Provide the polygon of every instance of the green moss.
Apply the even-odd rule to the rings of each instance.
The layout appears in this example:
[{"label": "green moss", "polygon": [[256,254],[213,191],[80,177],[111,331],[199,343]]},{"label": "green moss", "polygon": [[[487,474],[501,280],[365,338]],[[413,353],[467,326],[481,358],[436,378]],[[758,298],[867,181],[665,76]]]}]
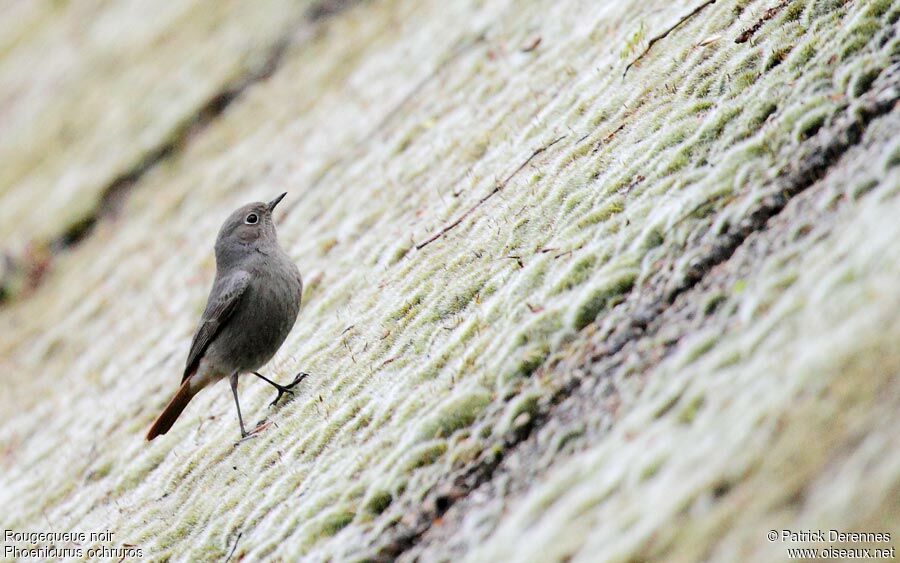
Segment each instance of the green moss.
[{"label": "green moss", "polygon": [[678,421],[684,424],[689,424],[694,421],[698,413],[705,403],[705,398],[702,394],[693,398],[678,415]]},{"label": "green moss", "polygon": [[756,84],[760,77],[759,72],[755,71],[748,71],[740,73],[734,80],[734,89],[733,93],[737,94]]},{"label": "green moss", "polygon": [[600,109],[597,114],[592,117],[589,122],[591,128],[597,129],[598,128],[609,120],[609,115],[606,110]]},{"label": "green moss", "polygon": [[577,441],[584,436],[586,432],[584,426],[578,426],[574,428],[569,428],[562,432],[554,441],[553,450],[557,452],[563,451],[570,444]]},{"label": "green moss", "polygon": [[328,255],[338,244],[338,240],[333,237],[328,237],[320,242],[318,246],[319,255],[323,257]]},{"label": "green moss", "polygon": [[377,490],[368,496],[363,505],[364,510],[371,514],[376,515],[380,514],[389,507],[393,501],[393,497],[390,492],[382,490]]},{"label": "green moss", "polygon": [[773,49],[766,58],[764,65],[764,70],[767,72],[773,69],[786,60],[793,47],[791,44]]},{"label": "green moss", "polygon": [[884,167],[885,171],[887,171],[894,167],[900,165],[900,143],[895,143],[893,147],[889,150],[887,155],[884,160]]},{"label": "green moss", "polygon": [[392,313],[390,314],[388,318],[393,321],[399,321],[413,317],[418,311],[424,300],[424,296],[420,293],[418,293],[404,303]]},{"label": "green moss", "polygon": [[[483,450],[482,445],[478,440],[473,438],[463,440],[453,447],[449,454],[449,460],[453,467],[457,467],[470,464],[476,460]],[[482,432],[485,428],[489,429],[489,426],[484,426]]]},{"label": "green moss", "polygon": [[720,341],[720,336],[714,335],[706,338],[702,341],[692,346],[690,350],[687,353],[685,359],[685,363],[692,363],[710,351]]},{"label": "green moss", "polygon": [[644,40],[646,36],[646,27],[644,21],[641,20],[638,26],[632,34],[627,39],[619,56],[623,61],[629,59],[635,52]]},{"label": "green moss", "polygon": [[313,536],[316,540],[326,537],[332,537],[352,522],[355,517],[355,512],[345,509],[336,509],[326,514],[318,523],[317,529]]},{"label": "green moss", "polygon": [[716,77],[712,76],[701,81],[691,90],[690,95],[701,97],[707,97],[716,94],[718,90],[714,87],[720,82]]},{"label": "green moss", "polygon": [[795,49],[794,54],[790,59],[790,64],[791,70],[796,71],[801,70],[817,53],[817,48],[812,42],[808,42],[798,49]]},{"label": "green moss", "polygon": [[585,198],[579,194],[580,195],[571,195],[566,198],[562,207],[563,215],[571,215],[579,207],[585,202]]},{"label": "green moss", "polygon": [[432,322],[438,322],[462,311],[477,297],[483,286],[482,282],[469,285],[453,295],[446,297],[442,301],[429,317]]},{"label": "green moss", "polygon": [[[820,0],[808,3],[808,11],[805,19],[809,22],[815,19],[820,18],[842,8],[847,3],[846,0]],[[800,2],[792,2],[795,3],[804,4]]]},{"label": "green moss", "polygon": [[402,473],[408,473],[416,469],[430,465],[436,462],[447,450],[447,443],[443,440],[433,440],[420,445],[410,450],[401,462],[400,469]]},{"label": "green moss", "polygon": [[669,162],[664,171],[664,174],[673,174],[685,168],[690,165],[693,159],[693,154],[696,147],[695,145],[686,145],[678,149],[675,154]]},{"label": "green moss", "polygon": [[654,227],[647,230],[642,236],[640,246],[641,251],[646,252],[663,244],[665,240],[663,233],[659,227]]},{"label": "green moss", "polygon": [[640,480],[645,481],[651,479],[658,474],[660,470],[664,467],[666,460],[665,456],[655,460],[643,468],[640,474]]},{"label": "green moss", "polygon": [[617,200],[610,201],[600,209],[579,220],[576,227],[580,229],[585,229],[607,220],[621,212],[624,211],[624,205],[620,200],[616,199]]},{"label": "green moss", "polygon": [[[886,21],[890,26],[896,25],[897,22],[900,21],[900,7],[896,8],[887,14]],[[887,0],[888,2],[893,3],[893,0]],[[895,49],[893,52],[897,52]]]},{"label": "green moss", "polygon": [[97,468],[89,472],[86,477],[86,480],[91,481],[97,481],[102,479],[107,476],[111,473],[114,466],[113,461],[108,461]]},{"label": "green moss", "polygon": [[486,154],[490,144],[490,136],[486,135],[474,140],[471,144],[467,145],[467,149],[468,155],[471,160],[479,160]]},{"label": "green moss", "polygon": [[217,561],[224,560],[228,555],[224,548],[220,545],[217,545],[211,542],[207,542],[200,547],[194,552],[191,555],[193,559],[201,561]]},{"label": "green moss", "polygon": [[723,293],[717,292],[707,297],[706,301],[703,307],[703,313],[707,316],[712,314],[727,300],[727,296]]},{"label": "green moss", "polygon": [[148,474],[157,468],[163,461],[164,461],[167,451],[159,449],[143,460],[143,462],[122,478],[116,486],[115,493],[120,495],[127,491],[136,487],[142,483]]},{"label": "green moss", "polygon": [[877,67],[870,67],[860,72],[853,77],[849,86],[849,93],[853,98],[858,98],[870,90],[873,83],[881,73],[881,69]]},{"label": "green moss", "polygon": [[765,101],[754,108],[746,124],[747,128],[754,131],[760,128],[768,119],[772,115],[777,111],[778,107],[777,103],[773,101]]},{"label": "green moss", "polygon": [[404,244],[395,249],[393,254],[389,260],[389,265],[393,265],[399,262],[406,256],[413,247],[412,244]]},{"label": "green moss", "polygon": [[735,16],[739,16],[743,13],[746,8],[753,0],[737,0],[733,7],[733,12]]},{"label": "green moss", "polygon": [[464,393],[459,393],[438,407],[436,412],[427,419],[421,426],[418,434],[420,439],[426,439],[448,437],[456,431],[471,425],[493,399],[488,392],[481,390],[475,390]]},{"label": "green moss", "polygon": [[679,391],[665,400],[656,410],[654,413],[654,418],[659,419],[663,417],[671,411],[680,401],[683,395],[683,391]]},{"label": "green moss", "polygon": [[711,143],[719,139],[727,126],[737,117],[742,113],[742,107],[731,107],[720,109],[713,114],[702,127],[698,136],[699,141],[705,143]]},{"label": "green moss", "polygon": [[870,41],[882,30],[882,24],[877,18],[864,18],[849,29],[842,45],[841,58],[845,60],[849,58],[867,46]]},{"label": "green moss", "polygon": [[415,139],[419,133],[418,127],[414,127],[405,134],[400,140],[394,150],[394,155],[398,156],[407,150],[413,143]]},{"label": "green moss", "polygon": [[591,254],[577,261],[569,271],[565,277],[561,280],[553,290],[553,294],[558,294],[569,290],[580,285],[589,279],[595,268],[597,261],[596,255]]},{"label": "green moss", "polygon": [[[313,444],[307,453],[313,456],[319,455],[335,437],[339,431],[355,418],[362,408],[363,404],[361,400],[356,400],[350,405],[342,409],[337,415],[332,417],[326,425],[322,429],[315,444]],[[347,381],[342,381],[342,383],[350,383]]]},{"label": "green moss", "polygon": [[594,290],[586,300],[578,308],[574,320],[574,328],[580,331],[595,320],[599,313],[614,303],[624,294],[631,290],[637,278],[637,271],[628,270],[613,276],[600,287]]},{"label": "green moss", "polygon": [[367,427],[372,423],[373,419],[372,413],[368,411],[364,411],[359,413],[357,417],[355,418],[351,427],[350,426],[351,431],[357,432]]},{"label": "green moss", "polygon": [[808,139],[816,134],[830,117],[831,113],[827,108],[818,108],[811,111],[798,121],[794,133],[795,140],[802,141]]},{"label": "green moss", "polygon": [[514,429],[521,415],[526,415],[529,419],[533,419],[539,413],[541,394],[536,391],[527,391],[515,397],[506,408],[500,423],[497,426],[498,433],[502,435]]},{"label": "green moss", "polygon": [[568,153],[563,161],[563,165],[567,165],[587,156],[592,152],[594,146],[590,143],[583,143]]},{"label": "green moss", "polygon": [[353,501],[361,498],[365,495],[367,488],[365,484],[361,482],[356,482],[348,484],[348,488],[343,492],[342,499],[345,501]]},{"label": "green moss", "polygon": [[515,346],[519,347],[534,343],[547,343],[547,340],[563,328],[563,322],[562,311],[555,310],[543,313],[533,321],[521,332],[517,335],[514,341]]},{"label": "green moss", "polygon": [[549,355],[551,350],[549,344],[534,345],[524,350],[521,354],[521,358],[515,370],[515,376],[520,377],[528,377],[541,366]]},{"label": "green moss", "polygon": [[670,130],[661,140],[657,150],[663,150],[680,144],[684,142],[695,128],[694,124],[690,123],[691,124],[682,124]]},{"label": "green moss", "polygon": [[799,20],[806,7],[804,2],[794,1],[789,3],[783,13],[782,20],[783,23],[791,22]]},{"label": "green moss", "polygon": [[469,341],[477,335],[478,335],[481,329],[483,328],[480,321],[478,317],[475,317],[470,320],[463,330],[459,337],[461,344]]}]

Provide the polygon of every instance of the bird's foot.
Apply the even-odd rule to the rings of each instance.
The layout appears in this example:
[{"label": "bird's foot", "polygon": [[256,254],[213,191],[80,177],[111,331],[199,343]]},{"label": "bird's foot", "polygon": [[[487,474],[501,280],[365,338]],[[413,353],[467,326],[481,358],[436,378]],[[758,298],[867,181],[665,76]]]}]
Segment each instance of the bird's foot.
[{"label": "bird's foot", "polygon": [[286,385],[273,384],[277,391],[276,398],[268,405],[271,407],[275,406],[284,394],[287,393],[293,395],[293,388],[297,385],[310,374],[304,372],[299,372],[291,383]]},{"label": "bird's foot", "polygon": [[264,431],[273,424],[271,421],[266,421],[265,419],[260,421],[254,429],[248,432],[242,430],[242,437],[239,441],[235,443],[235,447],[246,441],[256,437]]},{"label": "bird's foot", "polygon": [[245,442],[253,438],[257,437],[258,434],[255,431],[250,433],[245,433],[243,434],[241,439],[234,443],[234,447],[236,447]]}]

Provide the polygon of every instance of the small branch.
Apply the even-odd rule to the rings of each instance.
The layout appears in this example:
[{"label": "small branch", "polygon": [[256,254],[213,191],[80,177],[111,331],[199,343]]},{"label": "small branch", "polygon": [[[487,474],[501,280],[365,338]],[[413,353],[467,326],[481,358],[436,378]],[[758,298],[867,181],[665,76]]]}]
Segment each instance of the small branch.
[{"label": "small branch", "polygon": [[383,368],[392,363],[400,358],[399,354],[398,356],[394,356],[389,358],[379,365],[379,369]]},{"label": "small branch", "polygon": [[520,268],[524,268],[524,263],[521,256],[515,255],[511,255],[509,256],[505,256],[504,258],[506,259],[515,260],[519,267]]},{"label": "small branch", "polygon": [[626,123],[624,122],[617,127],[617,128],[596,144],[592,150],[592,154],[598,152],[603,145],[608,143],[621,131],[625,128]]},{"label": "small branch", "polygon": [[630,69],[634,65],[647,55],[655,43],[667,37],[670,33],[695,16],[710,5],[714,4],[718,0],[707,0],[697,7],[690,13],[682,17],[679,21],[663,32],[651,38],[645,50],[627,65],[623,73],[623,80]]},{"label": "small branch", "polygon": [[415,250],[420,250],[430,244],[461,224],[469,215],[499,192],[522,170],[535,158],[565,138],[568,135],[562,135],[549,143],[533,151],[529,157],[524,161],[509,175],[501,182],[497,183],[493,190],[479,200],[471,207],[464,212],[454,221],[440,230],[427,240],[417,245]]},{"label": "small branch", "polygon": [[529,44],[521,48],[520,51],[524,53],[529,53],[537,49],[537,47],[542,43],[542,37],[538,36],[532,40]]},{"label": "small branch", "polygon": [[735,43],[741,44],[749,40],[762,26],[766,22],[772,19],[775,15],[789,4],[791,0],[782,0],[780,3],[766,10],[755,24],[741,32],[735,40]]},{"label": "small branch", "polygon": [[224,563],[228,563],[231,559],[234,554],[235,551],[239,541],[241,539],[242,533],[243,532],[239,532],[236,538],[231,550],[228,555]]}]

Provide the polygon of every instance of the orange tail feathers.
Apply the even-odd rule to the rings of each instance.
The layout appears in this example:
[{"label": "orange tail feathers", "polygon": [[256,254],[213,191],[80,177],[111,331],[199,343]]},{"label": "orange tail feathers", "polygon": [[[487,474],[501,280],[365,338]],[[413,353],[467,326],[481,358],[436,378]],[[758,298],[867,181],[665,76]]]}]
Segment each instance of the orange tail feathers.
[{"label": "orange tail feathers", "polygon": [[171,428],[179,416],[193,397],[195,393],[191,391],[189,378],[183,382],[183,383],[178,391],[159,416],[150,429],[146,437],[148,441],[152,440],[158,436],[166,434]]}]

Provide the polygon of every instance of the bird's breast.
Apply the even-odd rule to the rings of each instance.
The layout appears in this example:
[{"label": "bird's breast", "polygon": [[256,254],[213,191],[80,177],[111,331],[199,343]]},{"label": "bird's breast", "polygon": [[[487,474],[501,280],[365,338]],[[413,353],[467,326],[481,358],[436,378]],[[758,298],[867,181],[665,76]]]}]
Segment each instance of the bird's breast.
[{"label": "bird's breast", "polygon": [[239,369],[246,371],[257,369],[269,361],[279,349],[295,323],[300,307],[300,282],[298,276],[293,275],[296,268],[270,268],[256,270],[238,309],[223,331],[221,343],[225,349],[218,351],[229,358],[229,362]]}]

